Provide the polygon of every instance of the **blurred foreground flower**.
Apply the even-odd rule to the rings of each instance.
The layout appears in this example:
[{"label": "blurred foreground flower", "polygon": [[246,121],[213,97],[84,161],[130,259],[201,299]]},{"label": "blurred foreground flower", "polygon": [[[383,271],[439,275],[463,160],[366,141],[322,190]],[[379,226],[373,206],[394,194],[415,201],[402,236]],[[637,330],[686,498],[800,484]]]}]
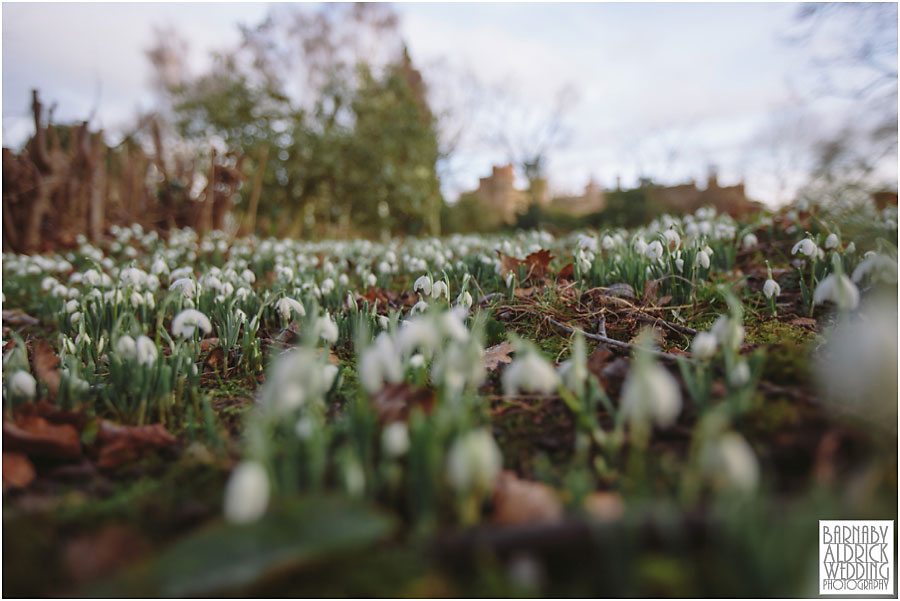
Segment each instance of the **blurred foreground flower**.
[{"label": "blurred foreground flower", "polygon": [[268,476],[263,466],[255,461],[245,460],[238,464],[233,471],[226,486],[224,504],[224,514],[227,521],[236,524],[245,524],[257,521],[265,512],[269,498],[269,483]]}]

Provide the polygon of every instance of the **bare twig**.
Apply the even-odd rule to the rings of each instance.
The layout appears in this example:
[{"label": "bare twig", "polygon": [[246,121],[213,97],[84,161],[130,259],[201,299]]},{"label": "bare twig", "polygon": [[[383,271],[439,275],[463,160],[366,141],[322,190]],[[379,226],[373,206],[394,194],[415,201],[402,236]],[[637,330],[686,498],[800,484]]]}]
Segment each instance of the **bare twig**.
[{"label": "bare twig", "polygon": [[[580,333],[586,338],[603,342],[609,345],[614,346],[632,351],[638,348],[636,345],[597,334],[593,334],[581,331],[561,323],[548,316],[542,317],[557,327],[571,333]],[[645,351],[650,353],[659,358],[672,361],[677,360],[679,356],[663,352],[650,349],[645,349]]]}]

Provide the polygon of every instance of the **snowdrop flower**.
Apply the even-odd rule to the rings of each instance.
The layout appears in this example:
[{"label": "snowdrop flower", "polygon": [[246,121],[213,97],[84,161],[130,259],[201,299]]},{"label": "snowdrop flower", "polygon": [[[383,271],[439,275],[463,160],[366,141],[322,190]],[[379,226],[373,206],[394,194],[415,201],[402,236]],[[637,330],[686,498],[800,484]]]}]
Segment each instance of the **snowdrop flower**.
[{"label": "snowdrop flower", "polygon": [[647,246],[644,252],[645,256],[652,261],[656,261],[662,256],[663,250],[663,246],[659,240],[654,240]]},{"label": "snowdrop flower", "polygon": [[738,321],[726,315],[721,315],[714,323],[710,331],[724,347],[737,351],[740,347],[744,340],[745,334],[745,329]]},{"label": "snowdrop flower", "polygon": [[72,325],[76,324],[80,321],[82,316],[81,312],[77,311],[71,314],[70,318]]},{"label": "snowdrop flower", "polygon": [[457,298],[456,301],[457,305],[464,307],[468,310],[472,305],[474,301],[471,294],[467,291],[463,291]]},{"label": "snowdrop flower", "polygon": [[743,437],[735,432],[727,432],[703,445],[700,455],[700,464],[702,470],[715,489],[720,490],[733,489],[745,492],[750,492],[756,488],[759,478],[759,468],[757,459],[751,447]]},{"label": "snowdrop flower", "polygon": [[397,334],[396,345],[397,352],[404,355],[418,349],[427,357],[431,357],[441,342],[438,330],[435,326],[433,320],[425,318],[416,318],[405,321]]},{"label": "snowdrop flower", "polygon": [[578,267],[579,271],[583,273],[589,271],[594,261],[594,254],[584,248],[580,248],[575,254],[575,260]]},{"label": "snowdrop flower", "polygon": [[375,286],[377,282],[377,278],[376,277],[373,273],[368,273],[365,279],[366,283],[369,287],[373,287]]},{"label": "snowdrop flower", "polygon": [[792,256],[798,252],[808,257],[813,257],[818,256],[819,250],[814,241],[808,238],[806,238],[796,243],[792,248],[791,252]]},{"label": "snowdrop flower", "polygon": [[193,275],[193,268],[190,266],[185,266],[171,271],[169,275],[171,281],[175,281],[183,278],[187,278]]},{"label": "snowdrop flower", "polygon": [[287,297],[284,297],[275,303],[275,307],[284,321],[289,321],[295,312],[300,317],[306,316],[306,312],[302,304],[295,300]]},{"label": "snowdrop flower", "polygon": [[420,353],[416,353],[410,357],[409,362],[410,367],[416,369],[420,368],[424,366],[426,361],[424,356]]},{"label": "snowdrop flower", "polygon": [[432,285],[433,285],[431,277],[427,275],[423,275],[416,279],[413,288],[414,292],[422,291],[423,295],[430,296],[432,292]]},{"label": "snowdrop flower", "polygon": [[165,261],[161,258],[157,257],[152,264],[150,270],[151,274],[156,275],[161,275],[168,272],[169,270],[168,266]]},{"label": "snowdrop flower", "polygon": [[47,291],[59,283],[52,277],[47,276],[43,279],[41,283],[41,288],[43,291]]},{"label": "snowdrop flower", "polygon": [[331,317],[326,312],[326,314],[318,318],[316,322],[316,329],[318,332],[320,338],[331,344],[333,344],[337,342],[339,334],[338,327]]},{"label": "snowdrop flower", "polygon": [[185,278],[181,278],[174,281],[169,287],[170,291],[179,291],[187,298],[192,298],[196,291],[196,283],[191,279]]},{"label": "snowdrop flower", "polygon": [[729,382],[732,386],[739,387],[746,385],[750,381],[751,375],[750,369],[748,363],[744,360],[739,360],[733,367],[728,376]]},{"label": "snowdrop flower", "polygon": [[437,281],[433,283],[432,291],[432,295],[435,300],[443,296],[449,301],[449,293],[448,288],[446,283],[442,281]]},{"label": "snowdrop flower", "polygon": [[252,270],[248,269],[244,269],[240,275],[241,279],[245,281],[246,283],[251,284],[255,282],[256,278],[255,274]]},{"label": "snowdrop flower", "polygon": [[75,300],[70,300],[65,304],[65,309],[67,313],[73,313],[77,310],[78,306],[78,302]]},{"label": "snowdrop flower", "polygon": [[11,394],[19,398],[30,400],[34,398],[36,394],[36,382],[33,376],[25,370],[16,370],[8,380],[8,388]]},{"label": "snowdrop flower", "polygon": [[349,283],[349,278],[347,274],[343,273],[341,273],[338,277],[338,283],[342,286],[347,286]]},{"label": "snowdrop flower", "polygon": [[853,272],[852,277],[853,282],[858,283],[868,277],[873,282],[882,282],[893,284],[897,282],[898,277],[898,263],[888,256],[873,253],[862,260],[857,266]]},{"label": "snowdrop flower", "polygon": [[185,338],[191,337],[197,329],[206,334],[211,332],[212,326],[208,317],[199,311],[192,309],[185,309],[173,318],[171,328],[173,334]]},{"label": "snowdrop flower", "polygon": [[326,279],[322,281],[320,288],[322,294],[328,294],[335,289],[335,285],[334,281],[330,278],[326,278]]},{"label": "snowdrop flower", "polygon": [[746,250],[754,247],[758,245],[758,240],[757,236],[753,233],[748,233],[743,237],[742,242],[742,247]]},{"label": "snowdrop flower", "polygon": [[856,248],[855,244],[852,240],[847,246],[845,250],[846,254],[852,254],[856,252]]},{"label": "snowdrop flower", "polygon": [[479,429],[467,432],[458,437],[451,447],[447,459],[447,477],[453,487],[460,492],[467,492],[472,491],[485,492],[490,490],[502,466],[502,456],[499,449],[488,429]]},{"label": "snowdrop flower", "polygon": [[140,335],[136,340],[136,358],[138,363],[142,365],[152,365],[158,356],[157,348],[152,339],[144,335]]},{"label": "snowdrop flower", "polygon": [[839,241],[838,236],[834,233],[830,233],[826,238],[824,245],[825,249],[829,250],[835,248],[839,246]]},{"label": "snowdrop flower", "polygon": [[528,349],[521,358],[515,359],[505,370],[503,374],[503,385],[506,396],[512,396],[518,391],[523,390],[528,392],[548,394],[554,391],[559,384],[559,376],[550,363],[532,349]]},{"label": "snowdrop flower", "polygon": [[718,341],[715,335],[708,332],[698,332],[692,342],[691,348],[693,356],[701,360],[708,360],[714,356],[718,346]]},{"label": "snowdrop flower", "polygon": [[664,427],[673,424],[680,413],[682,405],[681,393],[677,381],[662,367],[657,364],[648,356],[643,358],[639,356],[627,376],[622,388],[621,403],[623,414],[629,421],[636,421],[646,424],[653,422]]},{"label": "snowdrop flower", "polygon": [[675,259],[675,264],[678,271],[683,271],[684,265],[684,260],[680,258]]},{"label": "snowdrop flower", "polygon": [[140,293],[135,291],[130,294],[129,301],[133,308],[137,308],[144,304],[144,297]]},{"label": "snowdrop flower", "polygon": [[126,360],[130,361],[135,359],[137,355],[137,349],[135,340],[131,336],[125,335],[118,339],[115,346],[116,353]]},{"label": "snowdrop flower", "polygon": [[390,321],[386,316],[382,315],[378,315],[377,317],[377,321],[379,325],[382,329],[387,329],[390,325]]},{"label": "snowdrop flower", "polygon": [[681,242],[680,235],[676,231],[672,229],[667,230],[662,233],[666,239],[669,250],[673,251],[678,248]]},{"label": "snowdrop flower", "polygon": [[696,256],[696,264],[705,269],[708,269],[710,265],[710,257],[705,251],[701,250]]},{"label": "snowdrop flower", "polygon": [[642,237],[639,237],[634,240],[633,245],[634,251],[640,255],[644,255],[648,245],[647,244]]},{"label": "snowdrop flower", "polygon": [[424,313],[428,308],[427,302],[419,300],[411,309],[410,312],[412,314],[417,314]]},{"label": "snowdrop flower", "polygon": [[358,374],[361,385],[371,394],[378,392],[382,387],[384,382],[401,382],[403,377],[403,369],[392,340],[386,332],[382,332],[375,340],[373,345],[364,352],[360,358]]},{"label": "snowdrop flower", "polygon": [[777,297],[781,292],[780,285],[774,280],[770,278],[766,280],[763,287],[763,291],[766,298],[770,298]]},{"label": "snowdrop flower", "polygon": [[89,269],[83,273],[83,281],[87,282],[89,285],[94,286],[101,284],[102,280],[101,276],[95,269]]},{"label": "snowdrop flower", "polygon": [[408,429],[404,421],[396,421],[386,425],[382,433],[382,446],[389,457],[398,458],[406,454],[409,448],[410,444]]},{"label": "snowdrop flower", "polygon": [[234,524],[240,525],[255,522],[264,515],[269,501],[269,479],[264,467],[258,462],[250,460],[244,460],[235,467],[226,486],[224,504],[224,515],[226,520]]},{"label": "snowdrop flower", "polygon": [[846,309],[853,310],[859,305],[860,298],[859,291],[855,284],[845,274],[840,274],[832,273],[824,278],[818,285],[814,293],[814,304],[821,304],[827,301],[833,302],[842,310]]}]

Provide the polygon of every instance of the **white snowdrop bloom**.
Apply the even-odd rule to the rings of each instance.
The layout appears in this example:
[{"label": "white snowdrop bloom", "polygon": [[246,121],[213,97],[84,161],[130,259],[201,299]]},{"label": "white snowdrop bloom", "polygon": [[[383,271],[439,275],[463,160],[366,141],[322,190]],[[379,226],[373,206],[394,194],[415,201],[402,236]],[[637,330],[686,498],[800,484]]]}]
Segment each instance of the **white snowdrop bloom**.
[{"label": "white snowdrop bloom", "polygon": [[275,303],[275,308],[279,313],[284,321],[289,321],[294,313],[295,313],[300,317],[306,316],[306,312],[302,304],[294,299],[288,297],[284,297]]},{"label": "white snowdrop bloom", "polygon": [[432,287],[432,295],[434,299],[438,299],[443,295],[449,302],[449,292],[448,287],[446,283],[442,281],[435,281]]},{"label": "white snowdrop bloom", "polygon": [[158,351],[156,346],[152,339],[144,335],[140,335],[136,340],[136,358],[138,363],[144,365],[150,365],[158,358]]},{"label": "white snowdrop bloom", "polygon": [[343,273],[338,276],[338,283],[342,286],[346,286],[350,283],[350,279],[348,275],[345,273]]},{"label": "white snowdrop bloom", "polygon": [[382,433],[382,446],[388,456],[394,458],[399,458],[406,454],[410,445],[409,435],[407,425],[401,421],[396,421],[386,425]]},{"label": "white snowdrop bloom", "polygon": [[814,295],[814,304],[821,304],[827,301],[833,302],[841,309],[847,309],[851,310],[856,309],[859,304],[860,298],[859,290],[849,277],[843,274],[832,273],[824,278],[817,286]]},{"label": "white snowdrop bloom", "polygon": [[185,309],[173,318],[171,325],[172,334],[186,338],[192,336],[197,329],[206,334],[211,332],[212,326],[208,317],[198,310],[192,309]]},{"label": "white snowdrop bloom", "polygon": [[385,261],[381,261],[377,267],[378,271],[382,274],[387,274],[391,272],[391,265]]},{"label": "white snowdrop bloom", "polygon": [[150,273],[158,276],[166,273],[170,270],[167,264],[161,257],[157,257],[153,262],[150,269]]},{"label": "white snowdrop bloom", "polygon": [[119,280],[122,285],[129,286],[135,288],[141,288],[145,283],[148,275],[143,271],[134,267],[122,269],[119,275]]},{"label": "white snowdrop bloom", "polygon": [[313,420],[305,416],[300,418],[299,418],[295,425],[294,432],[300,440],[308,440],[314,434],[315,426]]},{"label": "white snowdrop bloom", "polygon": [[331,344],[333,344],[337,342],[339,335],[338,327],[332,318],[327,313],[324,315],[319,317],[316,322],[316,329],[320,338]]},{"label": "white snowdrop bloom", "polygon": [[65,309],[67,313],[73,313],[77,310],[78,306],[78,302],[75,300],[70,300],[65,304]]},{"label": "white snowdrop bloom", "polygon": [[186,278],[181,278],[173,281],[169,288],[170,291],[177,291],[187,298],[192,298],[195,294],[197,287],[196,283],[192,279]]},{"label": "white snowdrop bloom", "polygon": [[41,283],[41,289],[44,291],[48,291],[52,288],[58,284],[56,279],[48,276],[43,279]]},{"label": "white snowdrop bloom", "polygon": [[581,273],[587,272],[591,269],[595,256],[588,250],[580,247],[575,254],[575,260],[579,270]]},{"label": "white snowdrop bloom", "polygon": [[663,234],[666,239],[669,250],[673,251],[678,248],[681,242],[680,235],[676,231],[672,229],[668,229],[663,232]]},{"label": "white snowdrop bloom", "polygon": [[433,320],[426,317],[414,318],[403,322],[396,336],[396,349],[400,354],[405,355],[416,349],[427,357],[431,356],[441,343],[440,334]]},{"label": "white snowdrop bloom", "polygon": [[663,246],[659,240],[655,240],[648,244],[644,252],[645,256],[652,261],[658,260],[662,256],[663,250]]},{"label": "white snowdrop bloom", "polygon": [[102,297],[104,301],[110,304],[119,304],[124,302],[124,298],[120,289],[115,290],[111,290],[103,293]]},{"label": "white snowdrop bloom", "polygon": [[76,324],[80,321],[82,316],[81,312],[76,311],[71,314],[70,318],[72,325]]},{"label": "white snowdrop bloom", "polygon": [[696,261],[697,265],[707,270],[710,266],[710,257],[705,251],[701,250],[696,256]]},{"label": "white snowdrop bloom", "polygon": [[733,489],[746,492],[752,492],[757,486],[759,479],[759,465],[755,454],[750,446],[743,437],[735,432],[726,432],[703,445],[700,455],[700,464],[703,472],[713,486],[718,490]]},{"label": "white snowdrop bloom", "polygon": [[791,253],[793,255],[799,253],[808,257],[814,257],[818,256],[820,250],[817,246],[814,241],[808,238],[806,238],[796,243],[792,248]]},{"label": "white snowdrop bloom", "polygon": [[601,248],[605,250],[612,250],[616,246],[616,242],[612,237],[608,235],[604,235],[601,241]]},{"label": "white snowdrop bloom", "polygon": [[416,279],[414,283],[413,291],[417,292],[421,290],[423,295],[430,296],[432,292],[432,287],[433,285],[431,277],[427,275],[423,275]]},{"label": "white snowdrop bloom", "polygon": [[492,486],[502,467],[502,455],[490,432],[486,429],[479,429],[466,432],[455,440],[448,453],[447,462],[447,476],[450,483],[457,491],[464,492],[472,491],[485,492],[491,490]]},{"label": "white snowdrop bloom", "polygon": [[898,277],[898,263],[888,256],[874,253],[870,255],[867,253],[868,256],[861,261],[854,270],[852,276],[852,281],[858,283],[867,278],[873,282],[882,282],[892,284],[897,283]]},{"label": "white snowdrop bloom", "polygon": [[692,342],[691,349],[693,356],[701,360],[707,360],[714,356],[718,346],[718,341],[714,335],[708,332],[698,332],[695,336]]},{"label": "white snowdrop bloom", "polygon": [[392,340],[386,332],[382,332],[375,340],[373,345],[362,354],[359,364],[359,379],[365,389],[372,395],[382,388],[383,382],[398,382],[403,380],[403,368]]},{"label": "white snowdrop bloom", "polygon": [[516,276],[513,272],[509,272],[505,278],[505,283],[507,287],[511,287],[514,281]]},{"label": "white snowdrop bloom", "polygon": [[826,238],[824,245],[825,249],[829,250],[835,248],[839,247],[839,241],[838,236],[834,233],[830,233]]},{"label": "white snowdrop bloom", "polygon": [[766,298],[770,298],[777,297],[781,292],[780,285],[774,280],[770,278],[766,280],[763,287],[763,291]]},{"label": "white snowdrop bloom", "polygon": [[8,380],[8,388],[11,394],[17,397],[30,400],[34,398],[36,394],[36,382],[33,376],[26,371],[20,369],[14,372]]},{"label": "white snowdrop bloom", "polygon": [[144,304],[144,298],[139,292],[135,291],[130,294],[129,301],[133,308],[137,308]]},{"label": "white snowdrop bloom", "polygon": [[682,405],[681,393],[677,381],[664,368],[653,362],[637,360],[629,372],[623,385],[621,397],[621,408],[626,419],[646,423],[653,422],[664,427],[673,424],[680,413]]},{"label": "white snowdrop bloom", "polygon": [[327,392],[331,389],[339,371],[338,366],[329,363],[322,366],[322,391]]},{"label": "white snowdrop bloom", "polygon": [[125,335],[120,337],[116,343],[115,348],[116,354],[121,356],[124,359],[130,361],[135,359],[137,355],[137,349],[135,340],[131,336]]},{"label": "white snowdrop bloom", "polygon": [[410,312],[412,314],[417,314],[424,313],[428,308],[427,302],[419,300],[411,309]]},{"label": "white snowdrop bloom", "polygon": [[471,294],[467,291],[463,291],[457,298],[456,301],[457,305],[464,307],[468,310],[472,306],[474,301]]},{"label": "white snowdrop bloom", "polygon": [[238,300],[245,300],[251,293],[250,289],[242,286],[235,290],[234,295]]},{"label": "white snowdrop bloom", "polygon": [[52,289],[50,293],[53,297],[61,298],[65,298],[68,294],[69,291],[66,286],[60,284],[56,284]]},{"label": "white snowdrop bloom", "polygon": [[155,306],[155,300],[153,294],[148,291],[144,293],[144,303],[152,310]]},{"label": "white snowdrop bloom", "polygon": [[465,342],[469,337],[469,332],[465,325],[465,318],[467,314],[461,307],[455,307],[441,315],[439,319],[441,328],[444,334],[451,339],[460,342]]},{"label": "white snowdrop bloom", "polygon": [[743,326],[735,320],[726,315],[720,315],[709,330],[724,347],[737,351],[740,347],[744,340],[745,334],[745,330]]},{"label": "white snowdrop bloom", "polygon": [[78,284],[82,283],[84,275],[80,272],[75,272],[70,275],[69,280],[69,284]]},{"label": "white snowdrop bloom", "polygon": [[521,358],[516,358],[505,370],[502,377],[504,392],[507,396],[513,396],[516,392],[523,390],[527,392],[548,394],[554,391],[559,384],[559,376],[550,363],[536,352],[528,349]]},{"label": "white snowdrop bloom", "polygon": [[598,249],[598,244],[597,240],[594,236],[583,234],[579,234],[577,239],[577,243],[580,249],[588,250],[593,253],[596,253]]},{"label": "white snowdrop bloom", "polygon": [[253,271],[249,269],[244,269],[240,275],[241,279],[250,284],[254,283],[256,281],[256,277]]},{"label": "white snowdrop bloom", "polygon": [[87,269],[83,274],[83,281],[92,286],[96,286],[101,284],[102,280],[101,276],[96,270],[92,269]]},{"label": "white snowdrop bloom", "polygon": [[856,246],[855,244],[852,240],[847,246],[845,250],[846,253],[851,254],[855,253],[856,251]]},{"label": "white snowdrop bloom", "polygon": [[700,233],[699,226],[693,221],[688,223],[685,227],[685,233],[688,238],[696,238]]},{"label": "white snowdrop bloom", "polygon": [[328,294],[335,289],[335,285],[334,281],[330,278],[326,278],[326,279],[322,281],[320,288],[322,294]]},{"label": "white snowdrop bloom", "polygon": [[751,374],[748,363],[744,360],[739,360],[732,368],[728,375],[729,383],[733,386],[739,387],[745,385],[750,382]]},{"label": "white snowdrop bloom", "polygon": [[742,242],[742,247],[746,250],[755,247],[759,244],[757,236],[753,233],[748,233],[743,237]]},{"label": "white snowdrop bloom", "polygon": [[383,329],[387,329],[390,325],[390,321],[386,316],[382,315],[378,315],[377,318],[378,325]]},{"label": "white snowdrop bloom", "polygon": [[236,466],[230,476],[225,490],[224,507],[224,515],[226,520],[234,524],[240,525],[255,522],[263,516],[268,505],[269,497],[269,480],[266,470],[260,463],[250,460],[244,460]]},{"label": "white snowdrop bloom", "polygon": [[409,362],[410,367],[417,369],[423,367],[425,364],[425,358],[421,353],[416,353],[410,357]]},{"label": "white snowdrop bloom", "polygon": [[684,260],[680,258],[675,259],[675,264],[678,271],[683,271],[684,265]]},{"label": "white snowdrop bloom", "polygon": [[193,275],[193,268],[190,266],[185,266],[171,271],[169,275],[171,281],[175,281],[183,278],[187,278]]},{"label": "white snowdrop bloom", "polygon": [[647,244],[642,237],[637,237],[633,243],[633,247],[636,253],[641,254],[639,255],[644,255],[648,245]]},{"label": "white snowdrop bloom", "polygon": [[80,347],[82,344],[86,345],[90,345],[92,341],[90,337],[84,332],[80,332],[75,338],[75,344]]},{"label": "white snowdrop bloom", "polygon": [[377,284],[377,280],[376,276],[372,273],[368,273],[365,278],[365,281],[368,286],[373,287]]}]

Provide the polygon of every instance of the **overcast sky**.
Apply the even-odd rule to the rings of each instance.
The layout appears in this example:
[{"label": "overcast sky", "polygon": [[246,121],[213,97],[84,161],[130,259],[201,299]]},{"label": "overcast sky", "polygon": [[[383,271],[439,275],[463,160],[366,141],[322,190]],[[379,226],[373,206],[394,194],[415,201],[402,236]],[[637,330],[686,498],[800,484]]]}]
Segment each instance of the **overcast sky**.
[{"label": "overcast sky", "polygon": [[[440,58],[457,70],[468,70],[484,83],[507,82],[526,100],[538,107],[551,104],[556,90],[570,83],[578,93],[565,116],[570,136],[550,157],[551,186],[558,191],[577,191],[593,176],[601,185],[613,186],[618,175],[629,185],[642,173],[664,181],[704,180],[708,164],[718,164],[722,184],[745,179],[750,196],[769,202],[783,200],[790,192],[791,168],[769,144],[813,121],[817,132],[840,126],[847,104],[824,98],[810,100],[800,85],[812,51],[785,42],[798,6],[793,4],[514,4],[395,4],[413,60],[428,74]],[[151,44],[153,25],[173,24],[191,41],[191,65],[197,71],[205,67],[209,50],[231,46],[239,39],[237,23],[257,24],[270,8],[265,4],[2,4],[2,144],[17,146],[32,132],[28,108],[31,88],[38,88],[46,104],[57,103],[56,117],[61,120],[93,118],[97,125],[114,132],[153,102],[149,87],[150,69],[142,52]],[[450,195],[477,184],[477,179],[506,158],[502,150],[475,143],[461,146],[444,190]],[[896,161],[884,175],[896,180]]]}]

